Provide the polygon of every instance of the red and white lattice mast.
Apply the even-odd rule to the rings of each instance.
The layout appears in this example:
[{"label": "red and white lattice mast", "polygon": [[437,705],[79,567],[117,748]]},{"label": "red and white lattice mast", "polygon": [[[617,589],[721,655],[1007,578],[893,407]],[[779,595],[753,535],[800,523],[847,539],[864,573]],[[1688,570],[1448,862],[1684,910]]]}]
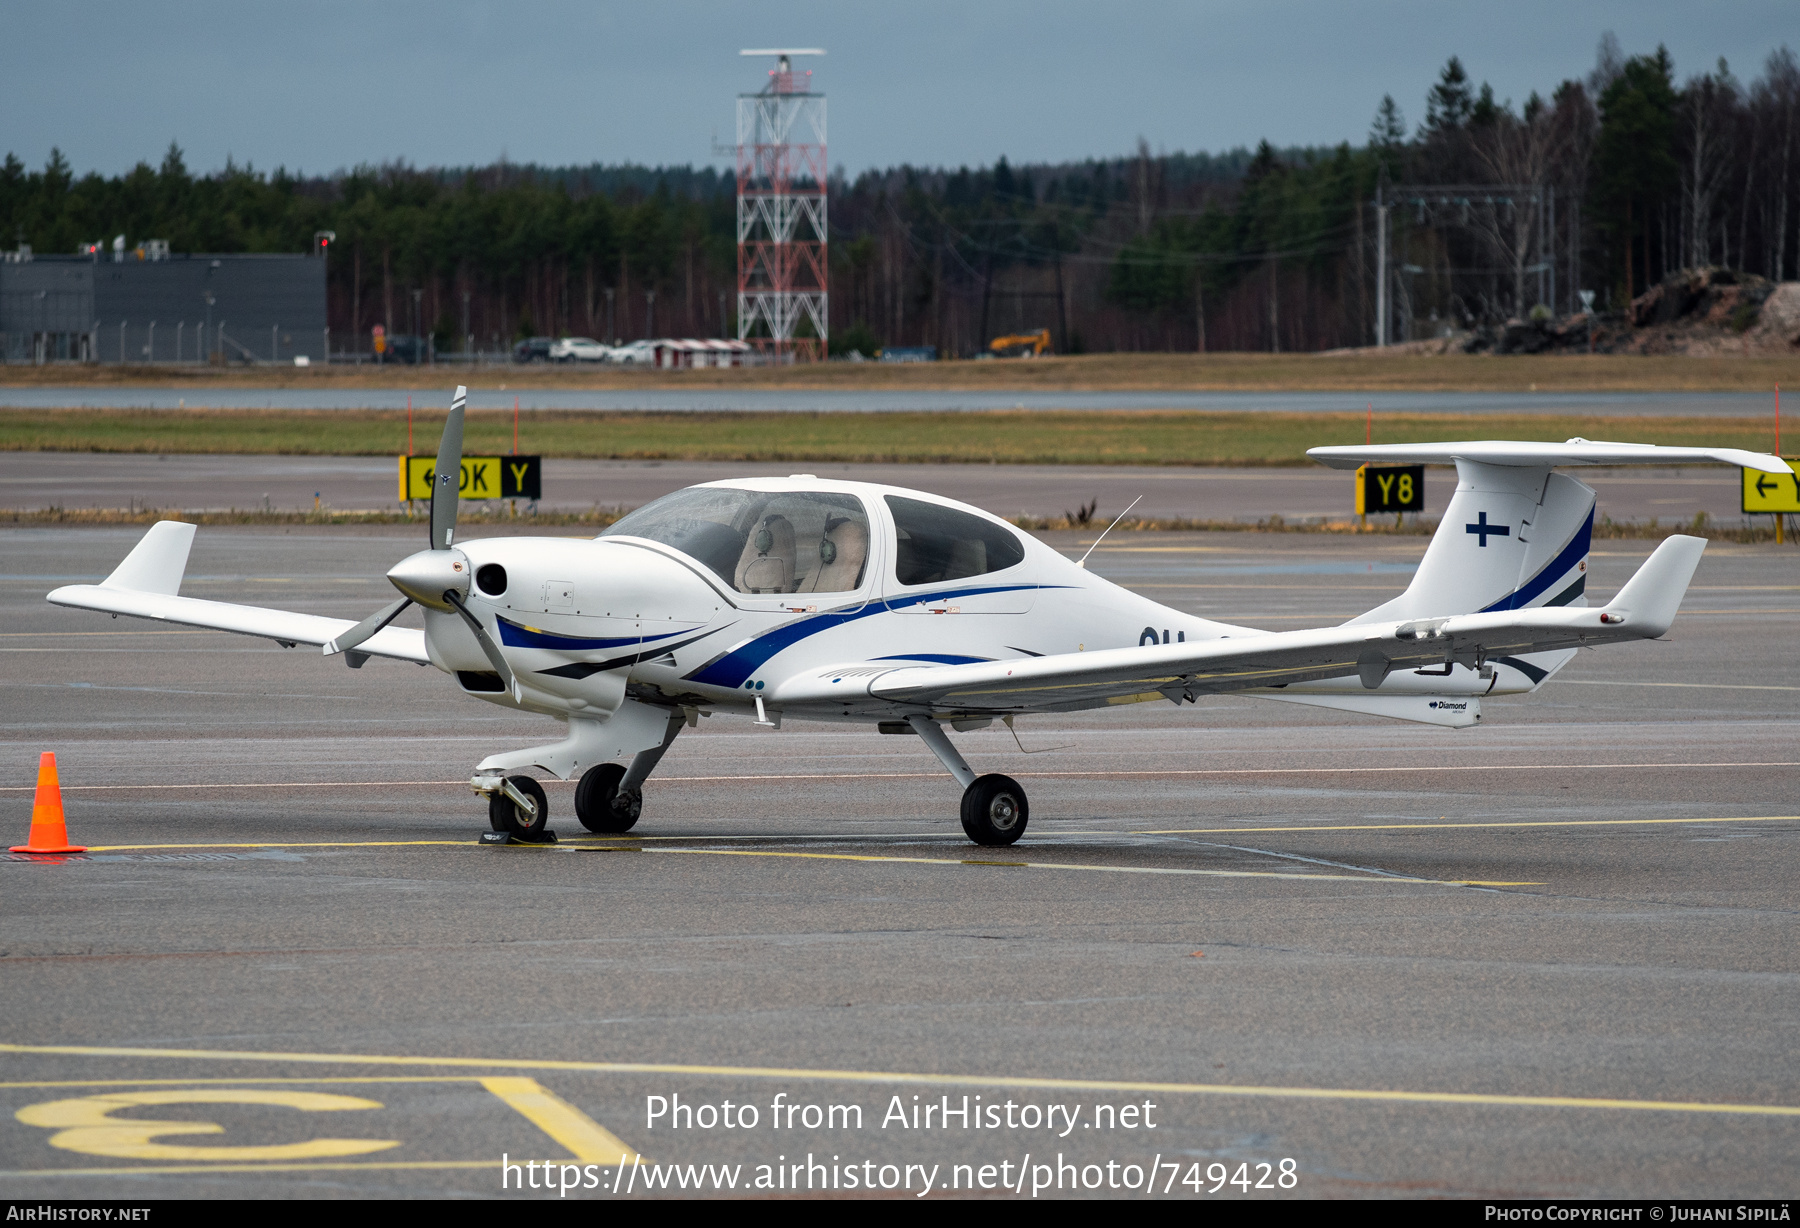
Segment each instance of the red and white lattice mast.
[{"label": "red and white lattice mast", "polygon": [[736,148],[738,273],[737,335],[781,362],[824,359],[828,341],[826,98],[812,90],[811,72],[794,72],[790,57],[825,54],[822,49],[759,49],[741,51],[742,56],[776,56],[776,64],[761,92],[738,95]]}]

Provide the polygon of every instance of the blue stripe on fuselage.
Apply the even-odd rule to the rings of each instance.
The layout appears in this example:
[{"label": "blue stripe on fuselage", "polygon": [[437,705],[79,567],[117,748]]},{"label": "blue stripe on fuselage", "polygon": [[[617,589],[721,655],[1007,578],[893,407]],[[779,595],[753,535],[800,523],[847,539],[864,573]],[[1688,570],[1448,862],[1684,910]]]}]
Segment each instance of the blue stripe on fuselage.
[{"label": "blue stripe on fuselage", "polygon": [[652,643],[679,635],[692,628],[654,635],[617,638],[592,638],[564,636],[515,623],[502,617],[497,619],[502,645],[512,647],[522,647],[569,651],[606,650],[627,646]]},{"label": "blue stripe on fuselage", "polygon": [[1478,612],[1483,613],[1525,608],[1565,574],[1590,552],[1594,510],[1591,506],[1585,522],[1563,550],[1529,581],[1512,593]]},{"label": "blue stripe on fuselage", "polygon": [[946,591],[887,600],[875,599],[855,610],[827,611],[802,617],[776,627],[723,654],[687,675],[686,679],[704,685],[737,688],[775,655],[799,641],[857,620],[927,602],[964,598],[985,594],[1063,586],[1025,585],[1014,584]]}]

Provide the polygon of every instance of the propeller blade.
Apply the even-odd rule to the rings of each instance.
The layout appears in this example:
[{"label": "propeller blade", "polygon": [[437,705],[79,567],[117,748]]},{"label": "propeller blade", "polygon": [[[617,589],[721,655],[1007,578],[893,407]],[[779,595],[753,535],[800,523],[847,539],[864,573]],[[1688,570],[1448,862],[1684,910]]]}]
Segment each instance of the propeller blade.
[{"label": "propeller blade", "polygon": [[457,520],[466,387],[458,385],[456,389],[451,410],[445,425],[435,463],[430,515],[430,545],[433,550],[447,549],[452,543]]},{"label": "propeller blade", "polygon": [[411,598],[404,597],[383,608],[325,644],[323,648],[323,655],[330,656],[354,648],[384,628],[411,603]]},{"label": "propeller blade", "polygon": [[514,674],[502,653],[480,621],[468,609],[454,591],[446,591],[444,596],[469,627],[486,656],[516,701],[521,697],[521,690]]}]

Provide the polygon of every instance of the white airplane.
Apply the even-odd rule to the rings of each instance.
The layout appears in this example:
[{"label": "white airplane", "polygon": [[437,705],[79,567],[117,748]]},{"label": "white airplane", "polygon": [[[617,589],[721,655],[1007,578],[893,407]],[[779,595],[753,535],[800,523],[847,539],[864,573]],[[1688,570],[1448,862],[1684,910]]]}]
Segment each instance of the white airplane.
[{"label": "white airplane", "polygon": [[[482,759],[471,780],[501,838],[546,839],[547,795],[528,767],[577,783],[575,815],[592,832],[625,833],[640,817],[643,785],[679,732],[718,712],[778,730],[786,717],[874,725],[883,733],[917,735],[963,788],[961,824],[977,845],[1008,846],[1027,830],[1026,790],[1004,774],[975,774],[948,735],[1023,716],[1228,693],[1460,728],[1478,723],[1482,696],[1534,692],[1583,646],[1660,637],[1669,629],[1706,544],[1688,535],[1667,538],[1607,606],[1588,609],[1584,591],[1596,493],[1554,467],[1714,462],[1786,474],[1778,458],[1737,450],[1588,442],[1480,442],[1315,448],[1308,455],[1336,469],[1374,462],[1455,464],[1458,488],[1406,592],[1341,626],[1273,632],[1216,622],[1172,609],[1117,586],[982,510],[915,490],[804,475],[719,481],[677,491],[631,512],[590,541],[540,537],[455,541],[465,389],[459,387],[440,443],[430,517],[430,545],[386,573],[402,597],[360,623],[179,596],[194,525],[158,522],[103,583],[55,589],[51,603],[320,646],[359,669],[371,655],[437,666],[474,698],[566,722],[562,741]],[[423,631],[387,625],[410,603],[423,607]]]}]

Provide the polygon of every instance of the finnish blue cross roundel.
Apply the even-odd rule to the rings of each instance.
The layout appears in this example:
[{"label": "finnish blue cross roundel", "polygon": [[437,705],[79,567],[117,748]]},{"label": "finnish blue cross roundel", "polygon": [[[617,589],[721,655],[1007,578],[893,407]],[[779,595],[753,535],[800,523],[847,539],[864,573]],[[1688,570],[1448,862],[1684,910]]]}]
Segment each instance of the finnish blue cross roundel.
[{"label": "finnish blue cross roundel", "polygon": [[1511,526],[1501,525],[1489,525],[1487,514],[1484,510],[1478,514],[1478,523],[1472,523],[1465,526],[1466,533],[1479,535],[1479,546],[1485,548],[1488,544],[1488,535],[1511,536]]}]

